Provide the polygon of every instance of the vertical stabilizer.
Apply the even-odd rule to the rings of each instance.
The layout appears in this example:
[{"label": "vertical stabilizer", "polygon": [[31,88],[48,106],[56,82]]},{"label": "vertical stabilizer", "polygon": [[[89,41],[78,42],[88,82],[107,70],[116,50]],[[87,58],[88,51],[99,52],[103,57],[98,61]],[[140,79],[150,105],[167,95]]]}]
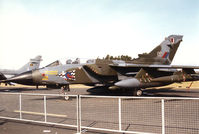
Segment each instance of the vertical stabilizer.
[{"label": "vertical stabilizer", "polygon": [[171,35],[166,38],[165,39],[162,43],[155,48],[149,53],[139,54],[139,58],[133,60],[133,63],[138,64],[155,64],[166,65],[170,65],[173,59],[180,44],[182,40],[183,36],[179,35]]},{"label": "vertical stabilizer", "polygon": [[27,71],[38,69],[40,65],[40,63],[42,60],[42,56],[37,56],[33,59],[30,59],[30,61],[18,70],[17,69],[17,73],[21,73]]}]

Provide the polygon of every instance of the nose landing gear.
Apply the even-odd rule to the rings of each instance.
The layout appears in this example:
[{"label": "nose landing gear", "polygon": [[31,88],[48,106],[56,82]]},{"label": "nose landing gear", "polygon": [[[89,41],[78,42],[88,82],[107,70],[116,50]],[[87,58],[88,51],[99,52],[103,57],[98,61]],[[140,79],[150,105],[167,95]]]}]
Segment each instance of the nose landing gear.
[{"label": "nose landing gear", "polygon": [[[71,91],[70,90],[70,89],[69,85],[66,85],[61,87],[61,91],[63,95],[67,95],[67,92]],[[64,96],[65,101],[66,100],[69,100],[69,96]]]}]

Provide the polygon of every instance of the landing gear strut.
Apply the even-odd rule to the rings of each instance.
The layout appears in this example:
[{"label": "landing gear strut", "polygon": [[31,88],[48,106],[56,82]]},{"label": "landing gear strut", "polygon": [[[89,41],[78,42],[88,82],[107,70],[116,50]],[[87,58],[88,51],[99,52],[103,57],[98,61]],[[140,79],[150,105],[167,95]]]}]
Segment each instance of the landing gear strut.
[{"label": "landing gear strut", "polygon": [[[66,86],[62,86],[61,89],[61,90],[64,95],[67,95],[67,92],[71,91],[70,90],[70,89],[69,85],[64,85]],[[64,96],[65,101],[66,100],[69,100],[69,96]]]},{"label": "landing gear strut", "polygon": [[133,95],[136,96],[142,96],[143,92],[142,89],[136,89],[133,91]]}]

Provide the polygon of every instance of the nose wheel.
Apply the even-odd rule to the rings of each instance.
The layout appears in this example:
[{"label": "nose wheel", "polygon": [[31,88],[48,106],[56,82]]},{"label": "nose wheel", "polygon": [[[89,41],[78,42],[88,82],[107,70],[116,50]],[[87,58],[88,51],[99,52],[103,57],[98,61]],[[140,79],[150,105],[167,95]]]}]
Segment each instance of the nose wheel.
[{"label": "nose wheel", "polygon": [[[63,95],[67,95],[67,92],[71,91],[70,90],[70,89],[69,85],[66,85],[61,87],[61,91]],[[66,100],[69,100],[69,96],[64,96],[65,101]]]}]

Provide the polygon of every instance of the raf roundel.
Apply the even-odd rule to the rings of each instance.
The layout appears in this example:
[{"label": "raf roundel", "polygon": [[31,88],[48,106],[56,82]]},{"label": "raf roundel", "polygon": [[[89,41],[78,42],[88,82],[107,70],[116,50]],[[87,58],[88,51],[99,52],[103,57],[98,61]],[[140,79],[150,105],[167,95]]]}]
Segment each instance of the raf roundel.
[{"label": "raf roundel", "polygon": [[173,44],[175,41],[173,37],[171,37],[170,40],[171,43]]}]

